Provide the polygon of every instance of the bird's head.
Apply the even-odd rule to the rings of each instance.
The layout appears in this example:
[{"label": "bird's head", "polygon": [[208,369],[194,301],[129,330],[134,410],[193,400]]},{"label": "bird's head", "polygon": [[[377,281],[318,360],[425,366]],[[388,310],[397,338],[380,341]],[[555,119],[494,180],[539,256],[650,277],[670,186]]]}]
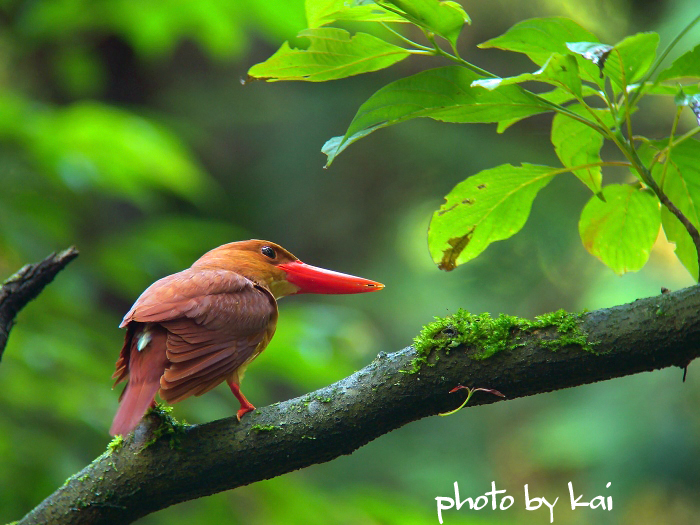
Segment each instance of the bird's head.
[{"label": "bird's head", "polygon": [[381,290],[385,285],[374,281],[313,266],[302,262],[288,251],[275,243],[262,240],[249,240],[226,244],[212,250],[200,258],[193,266],[203,266],[223,268],[234,271],[256,283],[269,289],[276,298],[299,293],[343,294],[361,293]]}]

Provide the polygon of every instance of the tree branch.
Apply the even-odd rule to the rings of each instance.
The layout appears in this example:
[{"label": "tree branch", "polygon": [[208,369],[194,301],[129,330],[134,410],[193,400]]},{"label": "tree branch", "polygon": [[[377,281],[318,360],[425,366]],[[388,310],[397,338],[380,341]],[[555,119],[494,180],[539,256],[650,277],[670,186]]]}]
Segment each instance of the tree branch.
[{"label": "tree branch", "polygon": [[25,265],[16,273],[5,281],[0,288],[0,360],[1,360],[14,319],[20,310],[40,293],[66,265],[78,255],[77,248],[71,247],[57,254],[55,252],[39,263]]},{"label": "tree branch", "polygon": [[[21,520],[20,524],[96,524],[129,523],[142,516],[183,501],[238,487],[348,454],[372,440],[410,422],[457,407],[465,395],[447,393],[458,384],[497,389],[511,399],[670,366],[686,367],[700,352],[700,287],[693,287],[608,309],[583,314],[578,324],[587,334],[597,353],[584,350],[573,344],[551,352],[542,341],[562,337],[555,327],[526,331],[514,328],[504,337],[518,346],[483,360],[472,359],[481,349],[459,346],[446,351],[433,351],[427,364],[416,373],[407,373],[418,354],[412,346],[392,354],[380,354],[371,364],[349,377],[313,393],[254,411],[239,422],[234,417],[194,426],[168,426],[153,412],[121,446],[114,446],[71,479]],[[469,406],[500,401],[495,396],[480,392],[474,395]]]}]

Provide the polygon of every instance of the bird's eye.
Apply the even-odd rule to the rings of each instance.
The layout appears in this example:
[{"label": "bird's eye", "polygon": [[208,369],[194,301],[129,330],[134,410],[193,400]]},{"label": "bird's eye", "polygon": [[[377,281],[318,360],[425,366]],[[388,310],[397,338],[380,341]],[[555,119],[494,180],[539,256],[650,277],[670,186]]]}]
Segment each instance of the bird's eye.
[{"label": "bird's eye", "polygon": [[276,256],[275,250],[272,247],[268,246],[263,246],[261,249],[261,253],[267,257],[273,260]]}]

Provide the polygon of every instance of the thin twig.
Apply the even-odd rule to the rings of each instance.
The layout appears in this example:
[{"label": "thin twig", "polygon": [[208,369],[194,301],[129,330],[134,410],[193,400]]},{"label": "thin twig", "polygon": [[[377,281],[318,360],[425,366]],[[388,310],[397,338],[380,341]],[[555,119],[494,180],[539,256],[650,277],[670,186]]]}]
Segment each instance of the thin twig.
[{"label": "thin twig", "polygon": [[16,273],[5,281],[0,288],[0,360],[4,351],[10,331],[14,323],[14,319],[18,313],[28,302],[37,297],[44,287],[52,281],[56,275],[60,271],[79,254],[76,248],[71,247],[57,254],[55,252],[39,263],[25,265]]}]

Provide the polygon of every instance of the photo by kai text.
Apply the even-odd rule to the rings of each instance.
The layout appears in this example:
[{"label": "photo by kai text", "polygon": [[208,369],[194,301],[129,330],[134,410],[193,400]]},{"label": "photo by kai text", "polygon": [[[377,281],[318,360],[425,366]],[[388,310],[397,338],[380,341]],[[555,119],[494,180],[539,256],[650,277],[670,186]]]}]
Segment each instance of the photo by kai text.
[{"label": "photo by kai text", "polygon": [[[454,498],[440,496],[436,497],[437,513],[438,521],[442,525],[444,517],[443,512],[451,509],[460,510],[464,506],[466,510],[477,511],[489,507],[493,510],[508,511],[516,502],[515,497],[507,494],[507,490],[497,490],[495,481],[491,481],[491,490],[479,496],[461,499],[459,489],[458,482],[454,482]],[[599,495],[587,500],[583,494],[576,494],[572,482],[568,482],[569,502],[573,511],[582,508],[593,510],[611,511],[613,507],[613,500],[612,496]],[[559,500],[557,496],[552,502],[544,497],[530,496],[529,484],[525,484],[523,501],[525,510],[530,511],[537,510],[544,506],[549,512],[549,523],[554,523],[554,509]],[[611,488],[611,482],[606,483],[606,489]]]}]

